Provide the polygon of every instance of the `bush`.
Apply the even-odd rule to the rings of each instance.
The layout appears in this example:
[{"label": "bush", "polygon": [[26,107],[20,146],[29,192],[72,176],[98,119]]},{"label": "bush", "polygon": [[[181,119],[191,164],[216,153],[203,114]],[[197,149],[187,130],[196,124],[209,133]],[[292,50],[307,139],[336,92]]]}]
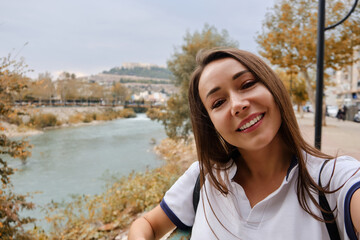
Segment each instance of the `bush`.
[{"label": "bush", "polygon": [[160,122],[161,118],[162,120],[164,116],[164,112],[161,111],[163,110],[156,108],[150,108],[146,113],[147,117],[151,119],[152,120],[159,120]]},{"label": "bush", "polygon": [[78,113],[70,116],[69,115],[68,122],[70,124],[74,124],[79,123],[84,121],[84,116],[82,114]]},{"label": "bush", "polygon": [[91,122],[95,120],[97,120],[97,114],[95,113],[86,113],[84,117],[83,122],[87,123]]},{"label": "bush", "polygon": [[120,111],[118,111],[118,116],[121,118],[132,118],[136,117],[136,115],[135,111],[131,108],[126,108]]},{"label": "bush", "polygon": [[136,114],[133,109],[129,108],[118,111],[114,111],[113,109],[107,109],[104,113],[96,115],[96,120],[101,120],[106,121],[113,120],[119,118],[129,118],[136,117]]},{"label": "bush", "polygon": [[22,118],[18,115],[20,114],[10,114],[8,117],[7,122],[11,124],[15,124],[15,125],[19,126],[23,124]]},{"label": "bush", "polygon": [[34,127],[37,128],[42,128],[56,126],[57,124],[57,119],[55,115],[50,113],[47,113],[43,114],[38,114],[34,116],[32,116],[29,122],[29,125]]}]

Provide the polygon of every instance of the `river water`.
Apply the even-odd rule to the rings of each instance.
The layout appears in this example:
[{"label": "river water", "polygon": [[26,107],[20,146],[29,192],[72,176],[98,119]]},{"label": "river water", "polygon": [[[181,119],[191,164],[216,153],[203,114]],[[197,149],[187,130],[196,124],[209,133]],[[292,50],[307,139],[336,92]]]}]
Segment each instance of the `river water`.
[{"label": "river water", "polygon": [[[120,177],[128,174],[132,171],[143,171],[147,168],[154,168],[164,163],[153,152],[154,142],[159,143],[165,136],[163,127],[160,123],[150,120],[143,114],[139,114],[136,118],[114,120],[95,125],[67,128],[47,131],[43,134],[32,136],[27,138],[33,146],[32,157],[28,158],[26,164],[22,165],[20,161],[12,160],[9,165],[19,169],[12,177],[15,193],[37,192],[31,201],[38,205],[43,206],[53,200],[57,202],[69,200],[71,194],[98,194],[105,190],[106,179],[112,176]],[[27,214],[40,220],[44,217],[43,213],[38,209]],[[42,221],[38,221],[38,225],[42,225]]]}]

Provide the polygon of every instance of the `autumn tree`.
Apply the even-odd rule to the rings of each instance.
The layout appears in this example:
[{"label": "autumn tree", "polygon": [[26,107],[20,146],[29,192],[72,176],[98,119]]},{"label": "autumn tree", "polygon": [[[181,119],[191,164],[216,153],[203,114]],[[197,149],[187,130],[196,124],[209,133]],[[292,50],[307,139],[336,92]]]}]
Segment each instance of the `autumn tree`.
[{"label": "autumn tree", "polygon": [[[318,0],[280,0],[267,14],[263,26],[263,30],[257,37],[257,41],[260,47],[259,53],[270,61],[271,64],[278,66],[288,71],[293,70],[301,74],[305,81],[305,86],[309,98],[314,108],[315,104],[315,79],[311,76],[315,76],[316,66],[317,20],[318,4]],[[336,70],[342,67],[353,63],[353,57],[354,46],[360,45],[360,17],[359,10],[356,10],[349,19],[334,29],[325,32],[325,45],[324,68],[326,70],[332,69]],[[352,1],[328,0],[326,8],[326,27],[336,23],[344,17],[351,7]],[[325,85],[329,84],[329,79],[325,77]]]},{"label": "autumn tree", "polygon": [[[27,195],[17,194],[13,192],[13,187],[10,180],[10,176],[14,173],[14,169],[8,166],[8,161],[18,158],[24,162],[30,154],[28,150],[30,146],[27,141],[9,139],[3,132],[5,130],[3,125],[0,121],[0,175],[2,186],[0,192],[0,239],[31,239],[31,235],[23,229],[23,225],[34,221],[34,219],[27,217],[20,217],[19,212],[23,209],[33,209],[34,205],[26,200]],[[18,61],[12,60],[10,54],[8,57],[0,58],[0,119],[2,123],[17,113],[16,109],[14,107],[14,95],[17,95],[22,89],[26,88],[27,79],[24,75],[26,67],[22,61]]]},{"label": "autumn tree", "polygon": [[88,85],[90,92],[90,99],[97,100],[101,100],[99,99],[103,98],[104,94],[104,87],[100,85],[97,83],[88,83]]},{"label": "autumn tree", "polygon": [[25,98],[28,99],[37,99],[41,105],[42,100],[44,100],[49,102],[50,104],[52,99],[55,95],[55,87],[52,81],[52,77],[51,77],[50,73],[46,72],[45,73],[41,73],[39,74],[37,79],[28,84],[28,85],[27,89],[23,92],[25,92]]},{"label": "autumn tree", "polygon": [[72,95],[78,99],[85,100],[90,104],[90,101],[95,100],[99,101],[99,100],[103,98],[104,94],[104,90],[103,86],[102,86],[97,83],[82,81],[84,82],[76,81],[78,82],[72,84],[75,84],[77,86],[76,93],[72,93]]},{"label": "autumn tree", "polygon": [[196,31],[192,34],[188,32],[184,38],[184,43],[180,48],[175,50],[175,52],[167,63],[169,70],[173,73],[175,85],[179,88],[179,92],[170,97],[167,103],[167,109],[166,113],[162,113],[157,119],[162,121],[167,135],[171,138],[186,138],[191,130],[190,116],[188,102],[188,91],[190,76],[196,66],[195,58],[199,50],[203,49],[207,49],[215,47],[235,47],[238,45],[236,41],[231,40],[226,30],[220,32],[214,27],[207,25],[200,31]]},{"label": "autumn tree", "polygon": [[115,82],[111,88],[111,93],[115,102],[124,102],[126,99],[128,95],[128,90],[124,85],[119,82]]},{"label": "autumn tree", "polygon": [[308,96],[306,90],[305,83],[305,79],[298,73],[290,71],[285,71],[281,69],[277,69],[276,71],[278,75],[284,84],[286,88],[290,95],[292,101],[297,107],[298,112],[303,116],[302,106],[303,106],[308,99]]}]

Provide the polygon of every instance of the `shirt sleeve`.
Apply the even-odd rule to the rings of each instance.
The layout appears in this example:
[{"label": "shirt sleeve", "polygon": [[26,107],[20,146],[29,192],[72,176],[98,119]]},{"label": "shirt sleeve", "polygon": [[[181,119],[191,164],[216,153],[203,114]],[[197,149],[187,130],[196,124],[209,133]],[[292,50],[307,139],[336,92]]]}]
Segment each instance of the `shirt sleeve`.
[{"label": "shirt sleeve", "polygon": [[[354,192],[360,188],[360,162],[357,160],[349,156],[341,156],[336,159],[336,162],[333,176],[330,183],[330,190],[335,190],[340,189],[333,194],[327,194],[327,198],[329,202],[330,206],[337,206],[338,212],[338,226],[345,235],[345,232],[350,239],[357,239],[355,231],[352,222],[350,214],[350,201],[352,196]],[[324,168],[323,172],[321,176],[322,185],[325,186],[330,178],[333,171],[333,161],[330,161]]]},{"label": "shirt sleeve", "polygon": [[188,169],[175,183],[170,189],[166,192],[164,197],[160,204],[161,207],[166,214],[170,219],[178,228],[183,229],[187,229],[192,226],[194,221],[195,215],[193,204],[193,192],[197,178],[199,174],[199,163],[195,161]]}]

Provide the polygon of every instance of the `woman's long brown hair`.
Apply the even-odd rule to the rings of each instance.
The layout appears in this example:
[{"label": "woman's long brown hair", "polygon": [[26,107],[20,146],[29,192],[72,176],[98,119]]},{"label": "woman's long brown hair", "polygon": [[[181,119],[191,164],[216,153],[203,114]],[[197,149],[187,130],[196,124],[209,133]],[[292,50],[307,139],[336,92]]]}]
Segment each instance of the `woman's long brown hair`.
[{"label": "woman's long brown hair", "polygon": [[293,155],[297,157],[298,163],[298,170],[297,193],[299,203],[304,210],[316,219],[320,221],[324,221],[321,217],[314,214],[311,210],[307,199],[310,198],[311,202],[319,209],[323,211],[317,200],[312,193],[319,191],[326,193],[330,193],[327,189],[328,185],[324,187],[320,187],[309,174],[306,167],[306,160],[302,153],[303,151],[317,157],[324,159],[332,159],[333,157],[323,153],[310,145],[303,139],[294,113],[289,95],[281,80],[269,66],[257,56],[249,52],[231,48],[215,49],[199,52],[196,60],[198,65],[191,77],[189,89],[189,103],[194,136],[196,144],[200,168],[201,181],[203,182],[207,173],[210,176],[211,184],[224,195],[228,194],[228,188],[221,179],[219,180],[215,175],[219,175],[218,171],[225,168],[230,160],[233,154],[238,154],[237,148],[228,143],[219,135],[211,121],[209,116],[200,98],[198,86],[201,75],[205,67],[210,63],[216,60],[227,58],[232,58],[239,62],[249,70],[258,80],[264,84],[271,93],[281,113],[282,122],[279,131],[283,140]]}]

